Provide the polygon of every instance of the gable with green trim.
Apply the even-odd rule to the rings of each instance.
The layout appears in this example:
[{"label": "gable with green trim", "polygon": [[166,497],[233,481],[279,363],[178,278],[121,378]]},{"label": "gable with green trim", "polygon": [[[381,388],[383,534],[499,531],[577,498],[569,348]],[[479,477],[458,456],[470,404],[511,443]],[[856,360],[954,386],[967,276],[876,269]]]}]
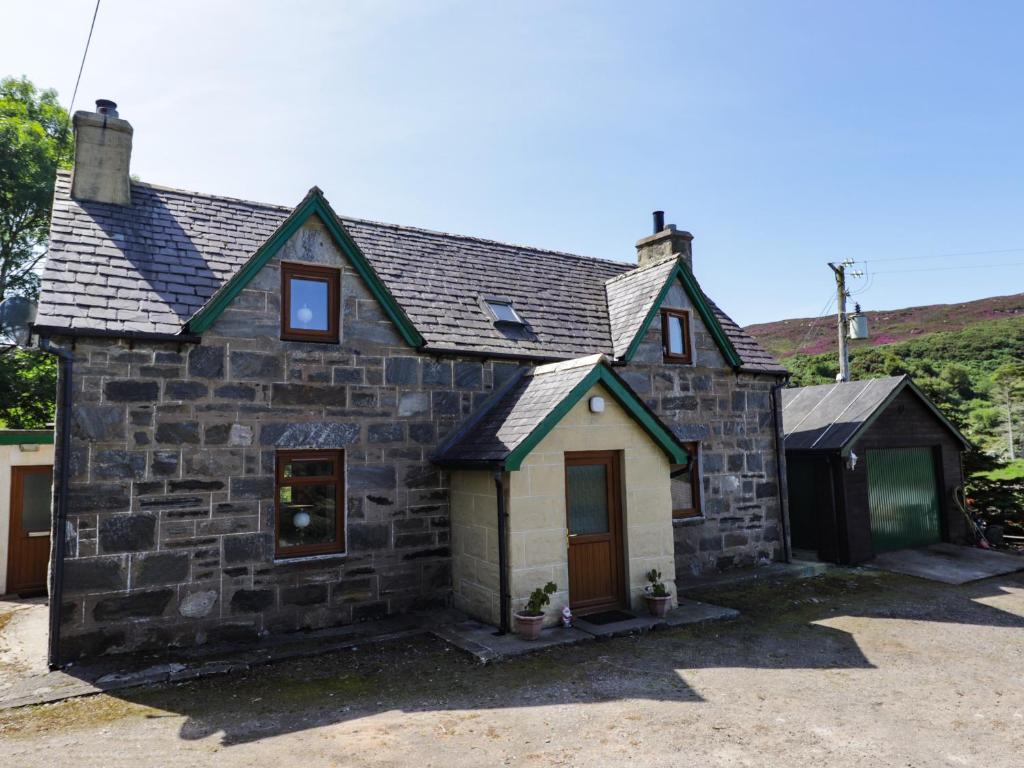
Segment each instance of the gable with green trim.
[{"label": "gable with green trim", "polygon": [[209,332],[219,335],[224,330],[229,336],[248,325],[252,337],[280,338],[279,316],[281,296],[280,262],[296,262],[337,267],[342,270],[341,301],[341,342],[345,343],[348,331],[358,328],[371,342],[403,344],[417,348],[423,346],[424,340],[386,286],[341,224],[318,188],[314,188],[263,246],[236,272],[186,324],[183,332],[198,334]]},{"label": "gable with green trim", "polygon": [[[588,394],[592,388],[600,385],[608,394],[666,455],[672,463],[686,463],[688,454],[686,450],[670,430],[642,401],[631,388],[610,370],[605,363],[601,362],[576,384],[569,393],[556,404],[530,433],[516,445],[504,461],[504,468],[509,471],[518,470],[526,457]],[[595,421],[599,421],[604,414],[594,414]]]},{"label": "gable with green trim", "polygon": [[[631,310],[643,318],[639,325],[628,328],[631,334],[616,345],[616,357],[626,362],[661,362],[662,358],[660,312],[662,308],[686,309],[690,316],[690,336],[695,348],[694,364],[707,367],[741,367],[742,360],[720,323],[711,305],[690,270],[679,259],[641,269],[610,282],[608,288],[610,309],[613,301],[612,294],[617,291],[621,293],[628,291],[628,281],[642,281],[648,269],[664,276],[654,287],[656,292],[646,291],[641,304]],[[711,344],[701,344],[707,338]]]}]

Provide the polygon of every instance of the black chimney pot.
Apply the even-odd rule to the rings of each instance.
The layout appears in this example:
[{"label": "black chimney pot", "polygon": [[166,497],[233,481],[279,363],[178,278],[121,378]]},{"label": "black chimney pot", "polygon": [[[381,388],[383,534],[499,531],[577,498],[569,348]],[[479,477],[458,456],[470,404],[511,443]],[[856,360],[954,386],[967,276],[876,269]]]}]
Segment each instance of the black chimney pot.
[{"label": "black chimney pot", "polygon": [[95,101],[96,107],[96,112],[99,114],[106,115],[112,117],[118,117],[117,104],[113,101],[106,99],[99,99]]},{"label": "black chimney pot", "polygon": [[653,212],[653,226],[654,234],[661,232],[665,228],[664,215],[664,211],[658,210]]}]

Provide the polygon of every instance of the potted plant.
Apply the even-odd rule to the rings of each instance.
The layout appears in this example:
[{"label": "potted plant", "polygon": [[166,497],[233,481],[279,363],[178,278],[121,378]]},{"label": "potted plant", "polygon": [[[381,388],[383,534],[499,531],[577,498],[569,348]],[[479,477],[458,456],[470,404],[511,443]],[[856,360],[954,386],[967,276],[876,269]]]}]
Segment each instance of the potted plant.
[{"label": "potted plant", "polygon": [[658,618],[664,618],[671,606],[671,596],[662,580],[662,574],[658,569],[653,569],[646,575],[650,584],[645,590],[644,598],[650,614]]},{"label": "potted plant", "polygon": [[526,640],[534,640],[538,638],[541,632],[544,616],[543,607],[550,603],[550,595],[556,591],[558,586],[553,582],[548,582],[544,587],[535,589],[530,595],[524,609],[514,614],[517,633]]}]

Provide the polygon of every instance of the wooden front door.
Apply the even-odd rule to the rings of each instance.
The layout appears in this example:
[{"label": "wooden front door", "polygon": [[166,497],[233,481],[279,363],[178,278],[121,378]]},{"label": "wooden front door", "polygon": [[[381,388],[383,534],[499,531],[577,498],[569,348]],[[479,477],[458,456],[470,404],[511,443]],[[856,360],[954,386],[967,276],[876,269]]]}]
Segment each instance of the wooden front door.
[{"label": "wooden front door", "polygon": [[7,580],[7,591],[24,595],[44,593],[46,589],[48,559],[50,552],[51,506],[53,467],[48,465],[33,466],[16,466],[11,468],[12,475]]},{"label": "wooden front door", "polygon": [[618,455],[611,451],[599,452],[574,452],[565,454],[565,474],[568,544],[569,593],[570,605],[574,612],[582,614],[625,607],[624,570],[622,540],[621,490]]}]

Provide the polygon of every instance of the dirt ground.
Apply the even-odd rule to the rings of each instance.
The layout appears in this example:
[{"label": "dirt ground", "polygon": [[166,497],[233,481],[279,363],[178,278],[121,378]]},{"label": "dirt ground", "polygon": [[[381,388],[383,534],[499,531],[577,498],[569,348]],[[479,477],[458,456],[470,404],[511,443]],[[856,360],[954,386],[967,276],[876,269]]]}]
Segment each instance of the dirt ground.
[{"label": "dirt ground", "polygon": [[483,667],[437,640],[422,638],[263,667],[245,675],[140,689],[0,713],[3,765],[18,766],[303,766],[609,766],[980,766],[999,768],[1024,765],[1024,573],[953,587],[869,571],[837,571],[813,579],[777,585],[722,588],[690,596],[741,609],[739,620],[560,648],[500,664]]}]

